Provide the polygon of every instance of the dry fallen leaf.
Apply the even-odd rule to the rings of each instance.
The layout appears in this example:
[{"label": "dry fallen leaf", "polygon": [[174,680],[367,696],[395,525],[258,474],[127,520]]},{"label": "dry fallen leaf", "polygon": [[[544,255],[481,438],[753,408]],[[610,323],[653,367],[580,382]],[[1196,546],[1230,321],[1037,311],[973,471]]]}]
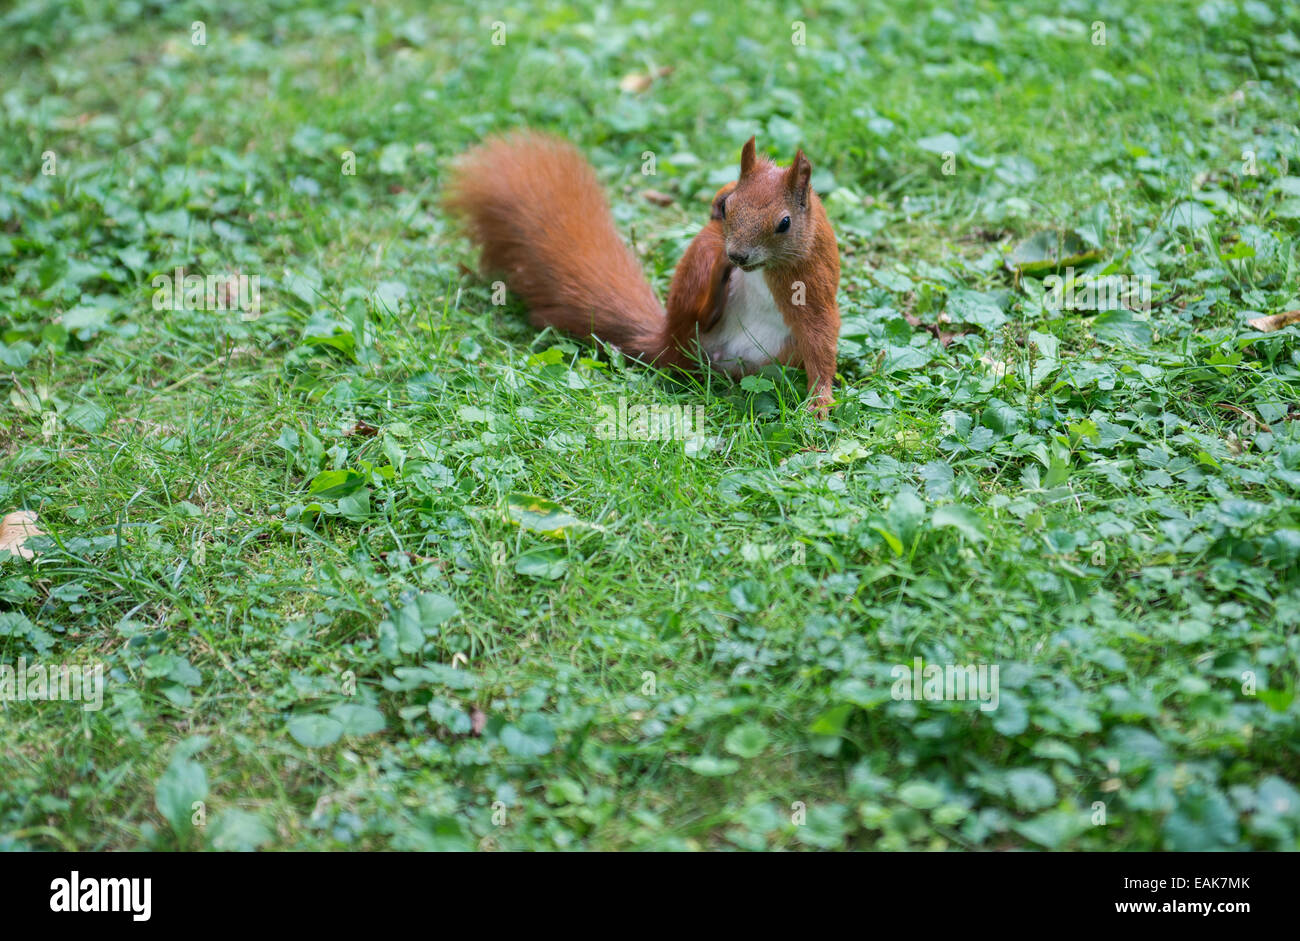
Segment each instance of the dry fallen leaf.
[{"label": "dry fallen leaf", "polygon": [[650,87],[653,81],[653,76],[630,73],[622,78],[619,83],[620,89],[625,92],[635,93],[643,91]]},{"label": "dry fallen leaf", "polygon": [[672,72],[672,67],[665,66],[658,68],[651,74],[645,74],[629,73],[620,80],[619,86],[622,91],[632,93],[638,93],[647,90],[656,78],[666,76]]},{"label": "dry fallen leaf", "polygon": [[672,205],[675,199],[672,196],[653,189],[642,190],[642,197],[654,205],[666,207]]},{"label": "dry fallen leaf", "polygon": [[379,433],[379,429],[363,420],[359,420],[344,428],[344,435],[350,437],[354,436],[365,437],[373,437]]},{"label": "dry fallen leaf", "polygon": [[1300,309],[1248,320],[1247,324],[1257,330],[1263,332],[1269,332],[1278,330],[1293,323],[1300,322]]},{"label": "dry fallen leaf", "polygon": [[[943,329],[937,324],[927,324],[911,313],[905,313],[904,316],[909,325],[916,329],[928,331],[939,340],[942,346],[946,349],[956,337],[964,335],[970,331],[963,330],[953,331]],[[938,319],[941,324],[951,324],[951,318],[945,313],[940,313]]]},{"label": "dry fallen leaf", "polygon": [[36,526],[37,514],[31,511],[15,511],[0,519],[0,551],[7,550],[27,560],[33,559],[36,553],[24,545],[28,539],[46,534]]}]

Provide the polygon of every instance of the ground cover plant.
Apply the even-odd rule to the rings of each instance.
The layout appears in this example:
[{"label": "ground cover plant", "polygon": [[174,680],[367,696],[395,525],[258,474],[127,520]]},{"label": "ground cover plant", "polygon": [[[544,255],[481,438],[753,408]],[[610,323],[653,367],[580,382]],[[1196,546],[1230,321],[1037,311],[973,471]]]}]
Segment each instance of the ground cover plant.
[{"label": "ground cover plant", "polygon": [[[1294,5],[1247,2],[778,3],[446,4],[18,2],[0,14],[0,516],[0,664],[103,664],[103,705],[0,696],[0,849],[1295,849],[1300,839],[1297,666],[1300,661],[1300,314],[1300,13]],[[842,332],[836,407],[825,422],[804,409],[798,373],[678,383],[593,346],[529,329],[521,305],[497,294],[437,204],[448,161],[488,132],[526,124],[564,134],[590,156],[659,295],[749,135],[782,163],[803,146],[840,239]],[[997,701],[935,695],[899,676],[971,666],[997,678]],[[647,406],[682,410],[702,433],[664,441],[607,422]]]}]

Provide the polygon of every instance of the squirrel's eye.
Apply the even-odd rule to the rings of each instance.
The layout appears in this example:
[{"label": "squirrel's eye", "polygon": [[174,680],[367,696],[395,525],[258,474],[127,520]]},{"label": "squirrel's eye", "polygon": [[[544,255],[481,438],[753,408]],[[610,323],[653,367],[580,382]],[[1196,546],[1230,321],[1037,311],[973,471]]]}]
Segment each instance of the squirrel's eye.
[{"label": "squirrel's eye", "polygon": [[784,233],[790,228],[791,221],[789,216],[785,216],[775,228],[776,233]]},{"label": "squirrel's eye", "polygon": [[719,211],[719,217],[725,219],[726,215],[726,198],[724,197],[719,203],[718,209]]}]

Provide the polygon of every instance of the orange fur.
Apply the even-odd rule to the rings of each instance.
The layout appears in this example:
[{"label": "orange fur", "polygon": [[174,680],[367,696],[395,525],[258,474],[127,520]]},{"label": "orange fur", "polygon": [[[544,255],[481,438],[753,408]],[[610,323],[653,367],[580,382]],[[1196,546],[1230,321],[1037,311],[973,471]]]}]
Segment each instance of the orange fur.
[{"label": "orange fur", "polygon": [[[675,270],[665,311],[660,305],[633,255],[620,240],[594,170],[570,144],[548,135],[525,131],[490,139],[457,161],[445,199],[446,209],[463,220],[470,236],[482,248],[482,268],[502,274],[508,287],[524,299],[534,324],[597,338],[654,364],[686,367],[696,360],[698,336],[711,330],[725,311],[735,259],[756,258],[791,336],[778,358],[786,364],[806,368],[814,408],[823,413],[831,400],[840,320],[836,299],[840,264],[834,232],[810,183],[811,166],[800,150],[790,168],[781,168],[756,153],[753,138],[744,145],[740,178],[717,191],[708,223],[691,242]],[[773,230],[785,214],[793,220],[786,233]],[[802,283],[803,304],[795,302],[797,283]]]},{"label": "orange fur", "polygon": [[697,347],[699,334],[709,330],[721,316],[725,305],[727,280],[733,267],[725,254],[722,224],[717,209],[719,202],[733,191],[736,184],[730,183],[720,189],[713,199],[713,214],[709,222],[691,242],[674,272],[667,303],[667,331],[669,348],[679,352],[679,357],[690,360]]},{"label": "orange fur", "polygon": [[619,238],[599,182],[589,164],[569,143],[534,132],[521,132],[492,139],[463,156],[456,166],[444,205],[465,221],[471,238],[482,247],[482,268],[502,274],[508,287],[524,299],[535,326],[550,326],[578,336],[593,336],[652,362],[665,353],[664,312],[635,258]]}]

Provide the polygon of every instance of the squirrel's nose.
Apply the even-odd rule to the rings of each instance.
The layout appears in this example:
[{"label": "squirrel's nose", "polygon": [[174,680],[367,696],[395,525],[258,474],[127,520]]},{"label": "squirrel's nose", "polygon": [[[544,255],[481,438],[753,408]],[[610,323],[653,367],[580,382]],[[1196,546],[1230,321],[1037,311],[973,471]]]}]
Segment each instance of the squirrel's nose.
[{"label": "squirrel's nose", "polygon": [[728,257],[733,264],[743,267],[748,261],[750,257],[748,253],[733,252],[729,251],[727,253]]}]

